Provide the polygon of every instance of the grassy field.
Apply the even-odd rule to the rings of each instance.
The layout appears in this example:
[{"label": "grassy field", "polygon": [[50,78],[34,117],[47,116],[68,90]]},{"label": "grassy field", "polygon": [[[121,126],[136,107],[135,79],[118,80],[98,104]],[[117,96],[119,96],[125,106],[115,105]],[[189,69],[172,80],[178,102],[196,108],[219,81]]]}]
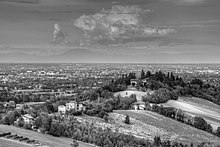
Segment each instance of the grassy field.
[{"label": "grassy field", "polygon": [[220,126],[220,106],[213,103],[207,100],[199,98],[191,97],[193,98],[187,97],[181,97],[183,98],[179,98],[176,102],[176,100],[171,100],[166,103],[162,104],[165,106],[172,107],[176,108],[181,109],[189,114],[193,116],[200,116],[206,119],[207,122],[211,124],[214,130],[216,130],[218,126],[219,128]]},{"label": "grassy field", "polygon": [[32,145],[21,142],[11,140],[3,138],[0,138],[0,147],[32,147]]},{"label": "grassy field", "polygon": [[123,97],[128,97],[132,94],[135,94],[137,99],[137,101],[142,101],[142,96],[147,95],[147,92],[144,92],[132,90],[127,90],[123,91],[114,93],[114,95],[116,98],[119,94]]},{"label": "grassy field", "polygon": [[160,130],[168,133],[167,135],[172,137],[171,140],[174,140],[179,141],[184,143],[188,143],[192,142],[196,144],[203,142],[212,142],[216,144],[220,144],[220,138],[219,138],[201,130],[199,130],[190,126],[176,121],[153,112],[141,110],[137,111],[133,110],[116,110],[115,113],[123,114],[124,115],[128,114],[131,118],[135,118],[135,119],[140,121],[148,125],[154,126],[155,127]]},{"label": "grassy field", "polygon": [[[70,147],[70,143],[72,143],[72,139],[70,138],[58,137],[54,137],[49,135],[45,135],[40,133],[29,130],[27,130],[19,128],[12,126],[0,125],[0,133],[7,132],[11,132],[12,134],[16,134],[20,136],[27,137],[31,139],[34,139],[38,141],[43,145],[45,145],[49,147]],[[0,138],[0,147],[29,147],[30,145],[16,141],[10,139]],[[88,143],[79,142],[79,147],[94,147],[94,145],[86,144]]]}]

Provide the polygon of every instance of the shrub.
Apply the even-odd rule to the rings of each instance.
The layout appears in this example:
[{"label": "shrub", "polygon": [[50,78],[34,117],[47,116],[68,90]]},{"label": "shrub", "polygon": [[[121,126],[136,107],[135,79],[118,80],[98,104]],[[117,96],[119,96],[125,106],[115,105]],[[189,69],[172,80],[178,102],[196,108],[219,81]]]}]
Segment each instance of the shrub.
[{"label": "shrub", "polygon": [[129,124],[130,124],[130,117],[127,115],[126,115],[124,123]]},{"label": "shrub", "polygon": [[70,114],[71,115],[77,116],[82,115],[82,111],[71,111]]},{"label": "shrub", "polygon": [[79,145],[79,143],[74,139],[73,138],[73,143],[70,144],[71,147],[78,147]]},{"label": "shrub", "polygon": [[24,128],[27,129],[31,130],[29,129],[31,129],[31,125],[29,124],[24,124]]}]

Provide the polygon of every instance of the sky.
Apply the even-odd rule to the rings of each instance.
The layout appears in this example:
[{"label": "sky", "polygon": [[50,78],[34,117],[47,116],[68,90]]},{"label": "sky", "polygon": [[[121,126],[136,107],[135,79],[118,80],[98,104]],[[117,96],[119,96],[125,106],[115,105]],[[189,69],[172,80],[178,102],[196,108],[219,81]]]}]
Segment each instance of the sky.
[{"label": "sky", "polygon": [[[124,62],[163,63],[220,63],[220,1],[218,0],[0,0],[0,58],[0,62],[22,62],[22,58],[27,57],[24,62],[32,62],[30,56],[36,56],[34,61],[38,62],[37,57],[44,62],[56,62],[55,58],[62,58],[56,61],[62,62]],[[65,56],[70,53],[79,56],[83,58],[71,59],[65,60]],[[96,56],[90,56],[90,51],[92,54],[103,55],[107,59]],[[14,58],[14,56],[22,55],[20,59]],[[51,58],[50,61],[45,58]],[[69,54],[68,58],[72,58]]]}]

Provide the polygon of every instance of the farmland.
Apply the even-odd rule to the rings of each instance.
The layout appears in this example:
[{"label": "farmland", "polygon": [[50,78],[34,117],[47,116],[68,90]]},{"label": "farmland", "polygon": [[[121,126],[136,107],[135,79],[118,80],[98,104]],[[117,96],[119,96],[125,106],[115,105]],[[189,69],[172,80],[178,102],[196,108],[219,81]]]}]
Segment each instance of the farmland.
[{"label": "farmland", "polygon": [[[118,110],[113,112],[125,115],[128,114],[130,117],[135,119],[141,122],[155,127],[161,131],[161,132],[158,132],[158,136],[162,132],[165,132],[170,138],[168,139],[178,141],[185,143],[189,143],[192,142],[196,144],[203,142],[208,142],[210,141],[217,144],[220,144],[220,138],[214,136],[208,133],[197,129],[190,126],[176,121],[153,112],[141,110],[137,111],[133,110]],[[142,130],[143,132],[149,130]],[[155,136],[150,136],[153,137]]]},{"label": "farmland", "polygon": [[[63,146],[68,147],[70,146],[70,143],[72,143],[72,139],[70,138],[59,137],[55,137],[48,135],[43,134],[32,131],[19,128],[12,126],[0,125],[0,133],[7,132],[11,132],[12,134],[16,134],[20,136],[29,137],[27,138],[33,139],[38,141],[43,145],[50,147],[59,147]],[[0,138],[0,147],[9,147],[7,146],[14,147],[24,147],[22,146],[26,147],[31,146],[22,142],[20,142],[13,140],[4,138]],[[87,144],[82,142],[79,142],[79,147],[94,147],[94,145]]]},{"label": "farmland", "polygon": [[174,100],[169,100],[168,102],[163,104],[163,106],[169,107],[173,107],[179,109],[180,109],[193,116],[200,116],[204,118],[207,122],[211,124],[214,130],[216,130],[220,125],[220,106],[213,103],[207,100],[193,97],[182,97],[177,100],[178,101]]}]

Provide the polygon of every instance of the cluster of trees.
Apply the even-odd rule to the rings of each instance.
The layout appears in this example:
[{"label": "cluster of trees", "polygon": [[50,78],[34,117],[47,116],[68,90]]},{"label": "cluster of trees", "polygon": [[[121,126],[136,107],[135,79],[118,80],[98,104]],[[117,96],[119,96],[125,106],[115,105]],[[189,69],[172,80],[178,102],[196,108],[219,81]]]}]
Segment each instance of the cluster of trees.
[{"label": "cluster of trees", "polygon": [[207,132],[211,133],[215,135],[220,136],[220,128],[219,126],[216,132],[213,132],[213,129],[211,125],[205,121],[205,119],[199,116],[197,116],[193,117],[185,113],[180,109],[178,109],[171,107],[165,107],[157,105],[153,105],[151,109],[152,111],[160,114],[165,116],[176,120],[181,122],[192,126],[198,129],[203,130]]},{"label": "cluster of trees", "polygon": [[178,98],[178,96],[177,91],[173,90],[169,90],[165,88],[161,88],[159,89],[152,94],[150,95],[143,96],[142,99],[144,102],[157,103],[155,104],[164,103],[171,99],[173,100],[177,100]]},{"label": "cluster of trees", "polygon": [[154,74],[149,71],[148,70],[145,74],[145,72],[143,69],[141,72],[141,79],[145,79],[147,78],[149,80],[147,85],[146,86],[147,88],[151,88],[153,90],[158,90],[160,88],[175,88],[177,86],[185,86],[186,83],[185,83],[181,77],[177,76],[175,76],[171,71],[171,73],[169,72],[166,74],[161,71],[158,71],[154,73]]},{"label": "cluster of trees", "polygon": [[121,109],[125,110],[130,109],[132,104],[137,101],[136,96],[137,95],[131,95],[128,97],[121,97],[119,94],[117,97],[105,98],[101,98],[98,100],[98,104],[97,102],[91,102],[87,107],[85,111],[83,111],[83,113],[91,116],[97,116],[101,118],[108,116],[108,114],[106,113],[113,112],[111,111]]},{"label": "cluster of trees", "polygon": [[176,93],[180,96],[192,96],[206,99],[220,105],[220,86],[211,85],[207,83],[204,83],[202,79],[196,78],[195,78],[188,82],[186,82],[181,78],[183,77],[176,76],[171,72],[172,73],[169,72],[166,74],[161,71],[160,71],[153,73],[149,72],[151,71],[144,72],[146,71],[142,70],[140,76],[141,74],[141,79],[148,79],[147,84],[143,87],[148,88],[149,88],[153,90],[157,90],[163,88],[169,89],[170,91],[175,90]]}]

